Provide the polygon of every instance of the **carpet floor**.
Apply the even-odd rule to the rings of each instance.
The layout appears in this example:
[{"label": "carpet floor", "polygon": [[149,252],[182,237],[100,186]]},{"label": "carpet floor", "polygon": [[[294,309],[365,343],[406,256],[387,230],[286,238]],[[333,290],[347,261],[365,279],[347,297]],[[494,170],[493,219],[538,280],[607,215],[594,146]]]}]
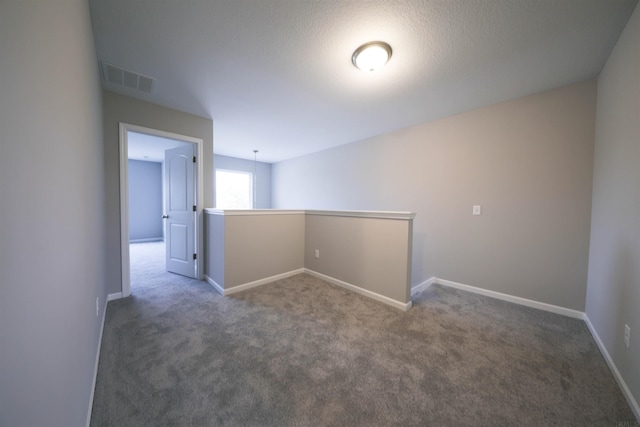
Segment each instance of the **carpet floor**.
[{"label": "carpet floor", "polygon": [[108,303],[91,422],[91,426],[292,426],[459,425],[507,426],[520,425],[634,425],[636,420],[583,321],[435,285],[415,294],[411,311],[403,312],[305,274],[301,274],[224,298],[206,283],[159,271],[135,272],[132,244],[132,297]]}]

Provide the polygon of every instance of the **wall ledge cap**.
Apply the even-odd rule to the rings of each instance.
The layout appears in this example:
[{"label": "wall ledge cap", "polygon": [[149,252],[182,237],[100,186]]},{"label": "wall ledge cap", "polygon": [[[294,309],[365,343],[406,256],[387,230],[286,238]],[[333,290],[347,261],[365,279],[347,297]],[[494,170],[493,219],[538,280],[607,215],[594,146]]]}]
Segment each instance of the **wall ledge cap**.
[{"label": "wall ledge cap", "polygon": [[415,212],[396,211],[375,211],[353,210],[307,210],[304,212],[308,215],[342,216],[347,217],[373,218],[384,219],[392,219],[411,220],[415,218],[416,214]]},{"label": "wall ledge cap", "polygon": [[383,219],[410,220],[415,219],[416,212],[392,211],[366,211],[354,210],[350,211],[346,210],[295,210],[273,209],[220,209],[206,208],[204,213],[212,215],[234,216],[269,215],[301,215],[299,214],[310,215],[337,216],[346,217],[372,218]]},{"label": "wall ledge cap", "polygon": [[267,209],[220,209],[206,208],[205,213],[212,215],[235,216],[269,215],[300,215],[305,214],[305,210],[289,210]]}]

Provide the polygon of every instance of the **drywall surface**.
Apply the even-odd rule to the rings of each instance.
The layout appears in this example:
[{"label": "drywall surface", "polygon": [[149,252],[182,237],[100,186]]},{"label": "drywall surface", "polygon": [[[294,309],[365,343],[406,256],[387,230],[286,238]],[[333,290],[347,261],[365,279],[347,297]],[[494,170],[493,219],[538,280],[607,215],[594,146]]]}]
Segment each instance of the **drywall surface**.
[{"label": "drywall surface", "polygon": [[225,219],[223,215],[215,215],[205,214],[205,243],[206,253],[205,274],[224,289],[225,261],[225,233],[224,229]]},{"label": "drywall surface", "polygon": [[[272,165],[273,207],[279,209],[395,210],[416,212],[413,228],[413,253],[412,286],[417,285],[433,276],[537,301],[583,311],[585,299],[590,222],[596,82],[588,81],[484,108]],[[472,216],[472,205],[482,205],[481,216]]]},{"label": "drywall surface", "polygon": [[[86,426],[106,297],[104,231],[104,190],[101,92],[88,4],[85,0],[59,1],[4,1],[0,2],[0,159],[0,339],[0,426]],[[99,301],[99,310],[96,314],[96,297]]]},{"label": "drywall surface", "polygon": [[410,272],[407,267],[411,258],[410,235],[412,221],[320,215],[308,213],[306,217],[305,230],[305,257],[304,264],[306,268],[400,302],[406,303],[410,301]]},{"label": "drywall surface", "polygon": [[340,285],[403,309],[409,309],[411,292],[410,283],[413,213],[403,212],[372,212],[261,210],[228,210],[206,209],[206,243],[207,251],[206,274],[225,294],[261,284],[276,276],[285,275],[303,269]]},{"label": "drywall surface", "polygon": [[[593,192],[593,203],[586,313],[634,397],[640,403],[640,127],[640,7],[635,10],[598,79],[598,92],[596,126]],[[625,323],[631,327],[630,347],[626,348],[623,341]]]},{"label": "drywall surface", "polygon": [[162,216],[163,212],[162,199],[162,163],[133,160],[128,160],[129,202],[129,233],[130,241],[156,239],[163,239],[163,223]]},{"label": "drywall surface", "polygon": [[119,167],[119,122],[202,139],[203,143],[203,154],[204,158],[200,164],[203,169],[204,189],[204,207],[213,207],[213,123],[211,119],[204,118],[120,95],[105,90],[103,94],[104,122],[104,161],[106,185],[107,257],[107,277],[109,293],[122,292],[121,273],[120,212]]},{"label": "drywall surface", "polygon": [[304,247],[305,215],[301,213],[292,215],[239,215],[225,216],[224,230],[225,246],[224,270],[225,274],[224,283],[225,289],[293,271],[304,267]]},{"label": "drywall surface", "polygon": [[[235,171],[249,172],[256,175],[256,204],[255,209],[271,209],[271,164],[262,162],[256,162],[248,160],[220,155],[214,155],[214,168]],[[215,199],[215,187],[214,189],[214,201]]]}]

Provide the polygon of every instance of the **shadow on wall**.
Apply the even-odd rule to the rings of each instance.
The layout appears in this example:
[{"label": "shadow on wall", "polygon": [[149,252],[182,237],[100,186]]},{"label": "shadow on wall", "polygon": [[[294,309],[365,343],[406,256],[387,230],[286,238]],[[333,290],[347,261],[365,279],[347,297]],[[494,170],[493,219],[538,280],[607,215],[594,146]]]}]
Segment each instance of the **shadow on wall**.
[{"label": "shadow on wall", "polygon": [[609,292],[609,294],[620,299],[610,302],[609,306],[621,308],[616,311],[616,319],[612,336],[619,337],[614,344],[613,352],[621,351],[620,357],[624,357],[624,353],[626,349],[622,339],[623,335],[624,325],[628,325],[633,329],[633,319],[629,318],[628,314],[636,311],[637,307],[633,306],[638,297],[634,293],[634,285],[640,282],[637,271],[638,271],[637,261],[634,262],[634,252],[627,242],[621,242],[613,256],[614,258],[610,264],[616,266],[611,270],[613,273],[611,279],[610,286],[617,288],[615,292]]},{"label": "shadow on wall", "polygon": [[[425,255],[426,233],[414,232],[413,234],[412,257],[411,286],[412,287],[418,286],[421,282],[422,278],[427,274],[424,264]],[[419,282],[415,283],[414,279],[415,279]]]}]

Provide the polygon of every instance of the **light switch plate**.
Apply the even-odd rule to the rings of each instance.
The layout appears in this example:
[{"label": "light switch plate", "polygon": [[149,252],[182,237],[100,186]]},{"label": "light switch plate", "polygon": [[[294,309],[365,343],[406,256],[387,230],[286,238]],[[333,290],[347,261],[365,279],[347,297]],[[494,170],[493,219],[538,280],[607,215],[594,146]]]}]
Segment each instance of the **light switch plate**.
[{"label": "light switch plate", "polygon": [[473,215],[481,215],[481,205],[474,205],[473,208],[473,212],[472,210]]}]

